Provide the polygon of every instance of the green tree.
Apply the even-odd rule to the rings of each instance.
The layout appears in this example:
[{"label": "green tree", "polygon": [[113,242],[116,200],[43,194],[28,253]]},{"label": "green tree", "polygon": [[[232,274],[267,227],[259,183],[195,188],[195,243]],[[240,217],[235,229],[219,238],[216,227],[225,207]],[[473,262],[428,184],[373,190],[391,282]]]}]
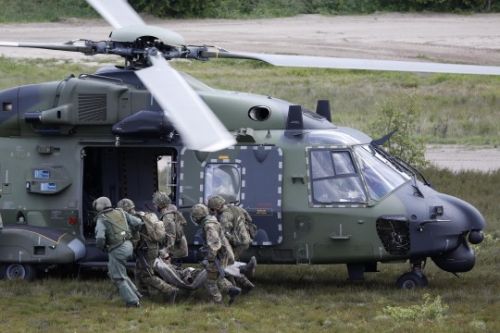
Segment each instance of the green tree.
[{"label": "green tree", "polygon": [[377,138],[381,137],[395,130],[395,134],[383,145],[389,153],[400,158],[416,167],[424,167],[428,164],[424,157],[425,149],[424,141],[419,135],[418,123],[420,111],[415,97],[410,95],[391,100],[387,100],[379,107],[378,114],[378,120],[372,124],[371,129],[372,137]]}]

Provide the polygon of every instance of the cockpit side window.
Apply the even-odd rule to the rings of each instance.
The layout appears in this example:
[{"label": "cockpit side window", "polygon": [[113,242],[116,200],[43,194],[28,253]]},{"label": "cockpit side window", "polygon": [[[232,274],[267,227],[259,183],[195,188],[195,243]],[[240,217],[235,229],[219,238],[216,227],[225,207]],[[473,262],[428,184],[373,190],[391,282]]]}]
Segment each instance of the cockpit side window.
[{"label": "cockpit side window", "polygon": [[239,164],[225,164],[207,164],[205,168],[204,180],[204,201],[206,202],[211,195],[220,195],[225,198],[229,202],[233,202],[240,201],[242,180],[241,182],[241,168]]},{"label": "cockpit side window", "polygon": [[312,149],[310,152],[310,169],[312,193],[312,201],[316,204],[355,203],[365,203],[367,198],[364,189],[362,181],[354,163],[351,154],[348,150]]}]

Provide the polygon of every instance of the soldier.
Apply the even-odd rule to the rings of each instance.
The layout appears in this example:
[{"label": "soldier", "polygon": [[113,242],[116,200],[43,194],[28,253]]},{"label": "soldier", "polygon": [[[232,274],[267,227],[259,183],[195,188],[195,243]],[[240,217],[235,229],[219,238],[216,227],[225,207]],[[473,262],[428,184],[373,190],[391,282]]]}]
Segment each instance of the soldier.
[{"label": "soldier", "polygon": [[130,240],[131,236],[131,230],[136,230],[141,226],[142,222],[137,218],[125,212],[121,209],[113,209],[109,198],[105,197],[100,197],[93,202],[93,208],[98,212],[95,230],[96,240],[96,247],[108,253],[108,275],[117,287],[119,292],[127,307],[140,307],[139,299],[141,295],[134,284],[129,278],[127,274],[126,267],[127,260],[131,258],[133,253],[133,247]]},{"label": "soldier", "polygon": [[205,255],[207,275],[207,280],[205,284],[207,290],[216,304],[222,304],[222,296],[221,291],[229,294],[229,305],[233,303],[235,298],[241,293],[241,289],[232,285],[224,276],[224,268],[234,262],[234,256],[230,244],[224,235],[223,230],[220,224],[214,217],[210,215],[207,207],[202,204],[197,204],[192,207],[191,218],[193,222],[202,227],[203,238],[205,242],[206,255]]},{"label": "soldier", "polygon": [[[224,228],[225,235],[229,241],[234,251],[235,260],[239,261],[243,252],[248,249],[252,241],[256,229],[248,212],[242,208],[234,205],[226,205],[224,198],[218,195],[213,195],[208,200],[208,207],[212,213],[216,216],[218,220]],[[235,278],[237,283],[247,292],[251,290],[255,287],[253,283],[252,284],[244,274]],[[249,273],[253,275],[253,271],[256,264],[256,260],[253,256],[249,264],[244,269],[249,271]]]},{"label": "soldier", "polygon": [[160,292],[165,295],[167,299],[173,303],[179,288],[172,286],[156,275],[153,266],[155,259],[159,257],[160,245],[165,236],[165,230],[162,222],[158,220],[154,213],[147,213],[135,210],[135,205],[133,201],[125,197],[117,203],[117,207],[121,208],[128,213],[141,219],[143,224],[138,233],[136,248],[136,277],[137,283],[141,290],[146,289],[146,292],[151,295]]},{"label": "soldier", "polygon": [[154,192],[152,202],[157,208],[160,215],[160,219],[164,223],[166,234],[164,245],[162,252],[167,254],[174,259],[182,258],[188,256],[188,247],[186,237],[184,233],[184,227],[186,221],[182,214],[177,211],[177,207],[171,203],[169,196],[164,192]]}]

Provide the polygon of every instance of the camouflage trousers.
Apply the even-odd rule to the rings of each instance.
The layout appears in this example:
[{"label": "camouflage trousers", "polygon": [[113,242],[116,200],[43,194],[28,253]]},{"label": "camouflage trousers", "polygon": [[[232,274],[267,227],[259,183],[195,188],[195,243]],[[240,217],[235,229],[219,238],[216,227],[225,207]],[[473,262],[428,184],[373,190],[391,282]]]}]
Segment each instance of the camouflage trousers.
[{"label": "camouflage trousers", "polygon": [[[242,276],[234,277],[235,283],[238,286],[244,288],[252,288],[253,284],[248,279],[245,275],[240,275]],[[242,245],[234,245],[233,248],[234,255],[235,261],[239,261],[242,254],[249,248],[249,244],[244,244]]]},{"label": "camouflage trousers", "polygon": [[228,293],[229,289],[234,285],[223,276],[220,275],[217,267],[215,263],[209,263],[206,268],[207,272],[207,279],[205,283],[205,287],[207,291],[211,297],[214,303],[222,303],[222,293]]},{"label": "camouflage trousers", "polygon": [[120,295],[126,304],[134,304],[139,302],[138,291],[134,283],[130,279],[127,274],[126,266],[127,260],[131,258],[133,250],[131,241],[125,241],[124,243],[108,253],[108,275],[118,289]]},{"label": "camouflage trousers", "polygon": [[171,285],[166,282],[160,277],[154,274],[152,274],[146,270],[141,270],[136,273],[138,284],[141,288],[143,288],[151,295],[152,295],[158,292],[169,295],[178,290],[177,288]]}]

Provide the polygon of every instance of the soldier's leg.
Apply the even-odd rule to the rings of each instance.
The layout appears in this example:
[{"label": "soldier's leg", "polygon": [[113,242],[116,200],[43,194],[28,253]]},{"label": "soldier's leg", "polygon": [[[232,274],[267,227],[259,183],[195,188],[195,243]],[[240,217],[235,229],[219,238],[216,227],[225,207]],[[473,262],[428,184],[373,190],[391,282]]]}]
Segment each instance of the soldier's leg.
[{"label": "soldier's leg", "polygon": [[117,285],[120,295],[127,305],[139,304],[139,293],[134,283],[130,279],[127,274],[126,267],[127,259],[131,257],[132,253],[132,245],[128,240],[119,247],[115,249],[108,254],[109,259],[108,262],[108,273],[113,282]]},{"label": "soldier's leg", "polygon": [[214,263],[209,263],[206,268],[207,274],[207,278],[205,284],[206,289],[208,293],[212,299],[213,302],[217,304],[222,304],[222,296],[220,290],[219,290],[217,281],[219,273]]},{"label": "soldier's leg", "polygon": [[117,287],[121,297],[127,305],[133,305],[139,303],[139,298],[137,295],[135,285],[131,282],[126,273],[126,268],[124,262],[114,254],[115,250],[109,253],[108,268],[108,273],[110,277],[113,282]]},{"label": "soldier's leg", "polygon": [[134,273],[134,282],[140,293],[146,296],[148,296],[149,292],[148,287],[144,280],[144,277],[142,273],[142,268],[140,267],[141,263],[137,261],[136,263],[136,267]]},{"label": "soldier's leg", "polygon": [[246,276],[247,278],[252,279],[254,276],[257,264],[257,261],[255,256],[252,256],[249,262],[245,265],[241,267],[240,268],[240,272]]},{"label": "soldier's leg", "polygon": [[[248,292],[254,288],[255,286],[244,274],[245,270],[248,270],[249,264],[246,265],[241,267],[240,268],[240,272],[243,274],[239,276],[234,278],[236,285],[240,287],[246,292]],[[247,243],[246,245],[242,245],[233,247],[234,254],[235,256],[235,260],[239,261],[240,260],[240,256],[248,249],[249,245]],[[255,257],[251,257],[254,259],[255,261]]]},{"label": "soldier's leg", "polygon": [[255,288],[255,286],[246,276],[242,274],[243,275],[238,276],[234,278],[237,286],[241,287],[243,290],[245,294]]},{"label": "soldier's leg", "polygon": [[222,276],[219,276],[217,280],[217,284],[222,293],[228,294],[229,298],[229,303],[227,304],[231,305],[234,301],[237,296],[241,294],[241,289],[238,287],[232,284],[229,280]]},{"label": "soldier's leg", "polygon": [[144,278],[144,282],[147,284],[150,293],[160,292],[165,296],[165,300],[171,303],[174,303],[178,290],[179,289],[169,284],[156,275],[148,275],[148,276]]}]

